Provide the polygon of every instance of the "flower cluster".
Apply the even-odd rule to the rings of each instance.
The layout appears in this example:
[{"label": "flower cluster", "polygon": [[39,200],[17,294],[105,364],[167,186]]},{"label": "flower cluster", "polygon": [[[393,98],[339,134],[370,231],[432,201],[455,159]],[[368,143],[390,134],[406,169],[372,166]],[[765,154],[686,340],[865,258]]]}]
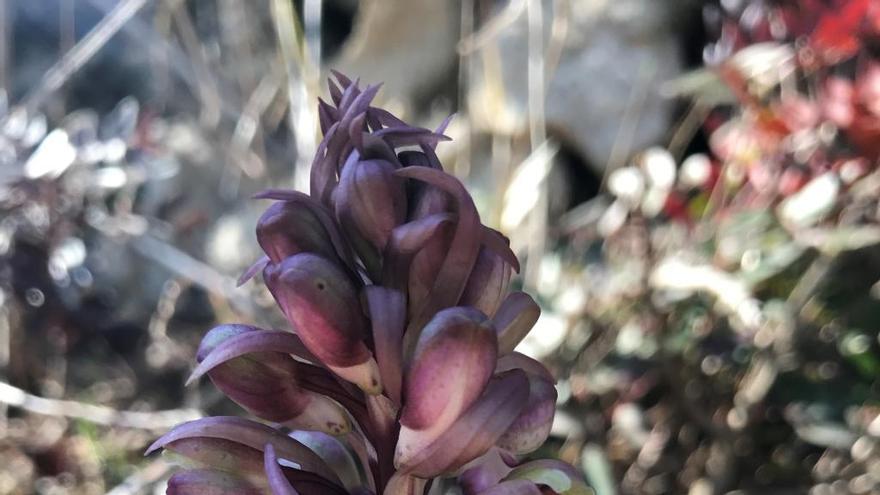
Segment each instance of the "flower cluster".
[{"label": "flower cluster", "polygon": [[557,395],[552,377],[542,364],[513,350],[538,319],[539,308],[527,293],[507,291],[512,274],[519,265],[504,236],[482,224],[472,199],[459,180],[444,172],[434,151],[448,121],[436,131],[410,126],[383,109],[370,106],[379,86],[361,87],[339,73],[330,84],[332,104],[320,101],[320,126],[324,135],[311,168],[311,195],[285,190],[268,190],[257,197],[274,201],[257,223],[256,236],[266,255],[243,276],[244,281],[259,271],[293,331],[265,330],[242,324],[219,325],[206,334],[198,351],[198,365],[189,381],[207,375],[220,390],[262,422],[233,417],[212,417],[180,425],[149,447],[173,453],[188,468],[170,478],[168,493],[424,494],[435,478],[457,475],[466,494],[546,493],[573,494],[589,492],[571,467],[557,461],[531,461],[518,465],[518,456],[535,451],[549,435]]}]

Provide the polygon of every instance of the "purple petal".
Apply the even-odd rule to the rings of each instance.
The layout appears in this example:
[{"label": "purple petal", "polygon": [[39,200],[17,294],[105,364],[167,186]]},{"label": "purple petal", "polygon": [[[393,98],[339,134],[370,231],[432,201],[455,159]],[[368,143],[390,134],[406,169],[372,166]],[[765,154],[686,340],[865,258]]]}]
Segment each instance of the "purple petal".
[{"label": "purple petal", "polygon": [[245,480],[227,472],[207,469],[195,469],[178,472],[168,480],[166,494],[171,495],[262,495],[262,491]]},{"label": "purple petal", "polygon": [[464,306],[473,306],[491,317],[497,311],[507,291],[511,275],[511,266],[495,253],[483,246],[479,254],[459,303]]},{"label": "purple petal", "polygon": [[266,255],[262,256],[249,267],[245,271],[239,278],[236,283],[236,287],[240,287],[254,277],[258,273],[263,270],[270,261]]},{"label": "purple petal", "polygon": [[365,124],[366,114],[362,113],[352,119],[348,127],[348,131],[351,142],[354,148],[359,150],[362,154],[363,150],[363,138],[365,131]]},{"label": "purple petal", "polygon": [[258,450],[230,440],[204,437],[182,438],[169,443],[163,447],[167,453],[178,459],[176,462],[185,466],[198,467],[204,467],[229,472],[252,479],[258,479],[262,471],[262,453]]},{"label": "purple petal", "polygon": [[374,136],[381,137],[393,147],[398,147],[409,146],[419,144],[425,144],[435,146],[438,142],[452,140],[447,136],[435,133],[427,129],[406,125],[402,126],[387,127],[373,133]]},{"label": "purple petal", "polygon": [[[197,358],[200,362],[210,355],[213,361],[205,366],[213,383],[228,397],[253,414],[263,419],[280,422],[290,420],[302,414],[311,404],[310,394],[300,388],[298,376],[299,364],[286,352],[278,352],[271,348],[261,351],[250,346],[255,339],[259,340],[263,331],[257,328],[245,325],[226,324],[215,327],[205,335],[199,347]],[[234,355],[237,347],[243,342],[247,355]],[[202,370],[197,370],[196,378],[202,374]]]},{"label": "purple petal", "polygon": [[186,381],[187,386],[217,366],[230,360],[248,354],[258,352],[276,352],[295,355],[313,362],[318,362],[316,357],[307,349],[298,336],[289,332],[275,331],[269,331],[253,328],[253,331],[244,332],[227,339],[215,347],[201,359],[199,364]]},{"label": "purple petal", "polygon": [[521,292],[514,292],[509,294],[493,317],[493,323],[498,331],[499,347],[499,353],[503,355],[512,352],[533,327],[540,315],[540,308],[528,294]]},{"label": "purple petal", "polygon": [[513,469],[507,465],[500,452],[497,448],[492,448],[485,454],[470,462],[461,469],[462,473],[458,477],[458,481],[465,495],[476,495],[489,488],[496,485]]},{"label": "purple petal", "polygon": [[405,403],[400,419],[401,424],[413,430],[421,430],[431,428],[444,429],[458,418],[480,395],[494,370],[497,357],[497,344],[495,332],[485,315],[471,308],[453,307],[439,312],[424,329],[415,348],[405,379]]},{"label": "purple petal", "polygon": [[[330,78],[328,78],[327,81],[330,95],[333,102],[338,107],[341,101],[342,97],[342,89]],[[347,88],[349,85],[343,85]]]},{"label": "purple petal", "polygon": [[256,233],[258,242],[273,263],[277,263],[288,257],[301,252],[312,252],[334,260],[337,256],[335,247],[326,228],[320,218],[316,208],[311,208],[305,205],[300,201],[279,201],[269,206],[257,222]]},{"label": "purple petal", "polygon": [[480,218],[472,199],[460,181],[454,177],[439,170],[416,166],[400,169],[395,173],[400,176],[424,181],[447,192],[453,196],[457,205],[458,221],[447,253],[428,296],[417,311],[407,330],[405,350],[417,340],[420,330],[440,309],[452,306],[459,300],[467,282],[468,277],[476,261],[480,245]]},{"label": "purple petal", "polygon": [[526,480],[510,480],[501,483],[493,487],[478,493],[480,495],[540,495],[542,493],[534,483]]},{"label": "purple petal", "polygon": [[513,370],[501,375],[496,375],[488,384],[482,397],[438,438],[426,446],[421,443],[417,432],[409,438],[404,438],[404,434],[410,435],[412,432],[402,429],[397,451],[395,464],[402,470],[416,476],[428,478],[452,472],[488,451],[519,415],[528,397],[528,379],[523,371]]},{"label": "purple petal", "polygon": [[519,261],[516,256],[510,248],[508,240],[504,235],[497,231],[488,227],[483,227],[483,245],[490,250],[499,256],[505,261],[512,266],[515,272],[519,273],[520,269]]},{"label": "purple petal", "polygon": [[564,462],[557,460],[544,459],[528,462],[517,467],[504,480],[526,480],[548,487],[556,493],[563,495],[591,495],[595,493],[586,485],[581,476],[572,466]]},{"label": "purple petal", "polygon": [[146,450],[147,455],[174,442],[187,439],[215,439],[224,440],[262,452],[264,446],[270,441],[282,457],[295,461],[300,465],[301,469],[318,475],[334,482],[338,482],[338,478],[320,457],[299,442],[263,424],[241,418],[240,417],[208,417],[180,424],[157,440]]},{"label": "purple petal", "polygon": [[305,445],[317,454],[330,466],[343,482],[344,486],[350,490],[362,484],[357,463],[345,445],[336,437],[321,432],[309,431],[293,431],[290,436]]},{"label": "purple petal", "polygon": [[555,412],[557,393],[552,381],[542,376],[527,373],[529,380],[529,396],[527,404],[521,413],[500,439],[497,444],[499,447],[519,455],[527,454],[535,450],[545,442],[550,433]]},{"label": "purple petal", "polygon": [[274,448],[271,443],[267,443],[264,448],[264,458],[265,470],[268,480],[269,486],[274,495],[299,495],[290,483],[282,471],[275,454]]},{"label": "purple petal", "polygon": [[336,110],[323,100],[319,98],[319,122],[322,135],[325,135],[333,124],[338,118],[336,114]]},{"label": "purple petal", "polygon": [[352,84],[352,80],[342,73],[334,69],[329,70],[333,76],[338,80],[342,87],[346,88]]},{"label": "purple petal", "polygon": [[[444,134],[449,125],[455,116],[454,113],[446,117],[436,129],[435,133],[440,135]],[[436,148],[437,143],[432,144],[432,148]]]},{"label": "purple petal", "polygon": [[543,363],[521,353],[515,351],[499,357],[496,367],[495,373],[502,373],[514,369],[520,369],[531,375],[538,377],[552,384],[557,383],[554,377]]},{"label": "purple petal", "polygon": [[337,165],[344,142],[336,136],[341,133],[340,129],[344,129],[341,121],[333,123],[325,134],[317,149],[310,168],[310,196],[323,205],[329,206],[332,192],[337,182]]},{"label": "purple petal", "polygon": [[350,366],[362,363],[371,357],[362,340],[366,334],[366,322],[361,309],[356,287],[346,273],[327,259],[311,253],[301,253],[283,260],[280,264],[267,266],[264,279],[273,295],[304,344],[323,364],[334,366]]},{"label": "purple petal", "polygon": [[405,121],[395,116],[390,112],[382,108],[376,107],[369,107],[368,112],[374,115],[379,122],[386,127],[395,127],[408,125]]},{"label": "purple petal", "polygon": [[399,407],[401,403],[401,385],[403,372],[402,361],[402,340],[405,327],[406,309],[406,297],[399,291],[378,286],[368,286],[365,290],[371,320],[375,351],[382,381],[387,396]]},{"label": "purple petal", "polygon": [[396,227],[392,232],[384,254],[382,280],[387,286],[404,291],[407,289],[410,270],[410,266],[418,252],[426,246],[428,242],[442,231],[449,231],[453,217],[447,213],[438,213]]},{"label": "purple petal", "polygon": [[404,150],[398,153],[399,159],[404,166],[419,166],[430,167],[430,163],[423,152],[412,150]]},{"label": "purple petal", "polygon": [[269,199],[288,202],[309,210],[314,214],[326,231],[335,249],[337,256],[344,261],[346,265],[353,273],[357,273],[354,264],[351,249],[347,243],[334,219],[332,214],[321,204],[312,197],[299,191],[275,189],[268,189],[254,196],[254,199]]},{"label": "purple petal", "polygon": [[343,171],[335,196],[336,214],[340,224],[350,238],[359,237],[364,239],[379,252],[383,251],[393,229],[405,221],[406,209],[406,198],[403,180],[394,175],[395,167],[389,162],[381,160],[366,160],[346,167]]}]

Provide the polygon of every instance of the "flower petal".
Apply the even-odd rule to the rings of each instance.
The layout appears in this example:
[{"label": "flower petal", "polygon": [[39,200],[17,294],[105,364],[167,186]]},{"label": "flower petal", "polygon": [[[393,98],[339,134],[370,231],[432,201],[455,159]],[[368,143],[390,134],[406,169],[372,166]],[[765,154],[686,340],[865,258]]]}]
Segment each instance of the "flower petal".
[{"label": "flower petal", "polygon": [[263,495],[263,492],[247,481],[230,473],[208,469],[195,469],[178,472],[168,480],[166,492],[167,495]]},{"label": "flower petal", "polygon": [[400,469],[416,476],[428,478],[452,472],[488,451],[519,415],[528,397],[528,379],[523,371],[513,370],[500,375],[496,375],[488,384],[482,397],[476,402],[436,440],[425,445],[418,436],[418,432],[412,432],[403,427],[395,456],[395,465]]},{"label": "flower petal", "polygon": [[386,246],[383,258],[383,270],[382,281],[386,286],[403,291],[407,290],[411,265],[417,253],[427,245],[436,235],[448,230],[451,225],[452,215],[448,213],[437,213],[417,220],[412,221],[397,227],[393,230]]},{"label": "flower petal", "polygon": [[514,292],[509,294],[493,317],[493,323],[498,331],[499,347],[499,353],[503,355],[511,352],[529,332],[537,321],[540,314],[540,308],[534,300],[527,294],[523,292]]},{"label": "flower petal", "polygon": [[[275,352],[294,355],[313,362],[318,362],[316,357],[307,349],[298,336],[289,332],[263,330],[245,325],[235,325],[234,326],[247,328],[247,330],[227,338],[214,347],[201,358],[199,364],[187,380],[186,385],[190,384],[217,366],[232,359],[256,352]],[[221,325],[219,328],[231,325]]]},{"label": "flower petal", "polygon": [[438,312],[421,334],[405,377],[405,403],[399,422],[410,429],[421,430],[443,431],[453,422],[479,397],[494,370],[497,357],[497,343],[494,329],[484,314],[472,308],[454,307]]},{"label": "flower petal", "polygon": [[279,464],[273,447],[271,443],[267,443],[264,448],[264,458],[265,470],[268,480],[270,488],[274,495],[299,495],[284,474]]},{"label": "flower petal", "polygon": [[332,214],[322,205],[313,198],[308,195],[298,191],[275,189],[269,189],[259,193],[252,198],[257,199],[270,199],[289,202],[307,209],[311,211],[318,219],[321,223],[329,236],[338,257],[343,260],[353,275],[357,273],[354,263],[351,249],[342,234]]},{"label": "flower petal", "polygon": [[204,418],[180,424],[157,440],[146,450],[147,455],[174,442],[187,439],[215,439],[224,440],[262,452],[264,445],[271,442],[281,456],[297,462],[302,469],[338,483],[338,479],[335,474],[319,456],[297,441],[263,424],[237,417],[221,416]]},{"label": "flower petal", "polygon": [[510,481],[505,481],[493,487],[478,493],[480,495],[541,495],[542,492],[538,488],[533,482],[526,480],[508,480]]},{"label": "flower petal", "polygon": [[290,436],[305,445],[321,457],[338,475],[347,489],[351,490],[363,484],[358,471],[357,463],[345,446],[338,438],[324,433],[312,431],[293,431]]},{"label": "flower petal", "polygon": [[368,286],[365,290],[372,326],[372,332],[377,363],[385,392],[398,408],[401,403],[401,385],[403,372],[402,355],[402,342],[406,316],[406,300],[404,295],[399,291],[378,286]]},{"label": "flower petal", "polygon": [[399,169],[396,174],[400,176],[424,181],[452,195],[456,202],[458,218],[452,240],[431,291],[416,313],[407,330],[405,349],[409,349],[417,340],[422,327],[441,309],[455,305],[464,290],[469,275],[476,261],[480,245],[480,219],[472,198],[458,179],[439,170],[417,166]]},{"label": "flower petal", "polygon": [[536,484],[545,485],[559,495],[593,495],[593,490],[589,488],[575,469],[569,464],[556,460],[545,459],[528,462],[517,467],[504,480],[528,480]]},{"label": "flower petal", "polygon": [[475,307],[487,315],[492,316],[498,309],[507,291],[511,274],[511,266],[498,255],[484,246],[480,250],[477,260],[471,273],[464,291],[458,304]]}]

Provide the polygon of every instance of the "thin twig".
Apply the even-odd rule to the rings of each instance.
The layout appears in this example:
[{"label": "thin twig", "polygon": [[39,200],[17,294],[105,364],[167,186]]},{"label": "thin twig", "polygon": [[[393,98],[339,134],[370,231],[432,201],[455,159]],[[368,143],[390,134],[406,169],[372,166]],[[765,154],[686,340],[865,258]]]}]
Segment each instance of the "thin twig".
[{"label": "thin twig", "polygon": [[146,412],[117,410],[109,407],[90,404],[69,400],[61,400],[49,399],[33,395],[6,383],[0,381],[0,402],[38,414],[84,420],[91,423],[109,426],[150,430],[164,430],[183,422],[193,420],[203,416],[201,411],[193,409],[178,409]]}]

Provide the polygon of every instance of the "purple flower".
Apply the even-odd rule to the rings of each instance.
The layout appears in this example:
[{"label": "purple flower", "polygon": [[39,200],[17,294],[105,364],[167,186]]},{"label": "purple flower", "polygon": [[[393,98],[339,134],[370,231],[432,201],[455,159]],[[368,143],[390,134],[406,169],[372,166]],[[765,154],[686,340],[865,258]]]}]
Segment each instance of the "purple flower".
[{"label": "purple flower", "polygon": [[434,150],[448,121],[435,131],[410,126],[386,111],[370,105],[379,86],[363,88],[339,73],[330,84],[331,103],[319,101],[319,115],[323,138],[311,168],[311,194],[273,189],[257,196],[274,201],[257,223],[256,236],[266,255],[243,276],[243,281],[260,272],[290,327],[283,330],[265,330],[246,325],[224,324],[206,333],[198,352],[198,365],[189,381],[205,375],[228,397],[264,423],[235,417],[206,418],[181,425],[155,442],[147,453],[163,448],[186,467],[169,481],[168,494],[424,494],[434,477],[459,476],[466,494],[588,494],[588,489],[570,467],[556,461],[519,462],[517,457],[535,451],[549,435],[556,397],[553,377],[541,364],[512,350],[538,320],[539,308],[528,294],[507,292],[518,263],[503,235],[482,225],[472,198],[457,179],[444,172]]}]

